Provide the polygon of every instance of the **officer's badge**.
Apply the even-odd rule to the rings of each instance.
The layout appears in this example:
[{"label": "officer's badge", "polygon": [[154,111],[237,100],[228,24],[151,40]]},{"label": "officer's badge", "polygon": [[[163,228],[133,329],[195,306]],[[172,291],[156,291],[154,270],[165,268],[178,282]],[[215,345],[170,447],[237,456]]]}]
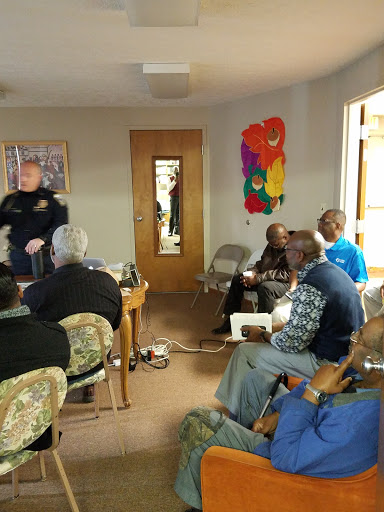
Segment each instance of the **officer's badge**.
[{"label": "officer's badge", "polygon": [[54,194],[54,196],[53,196],[56,201],[61,205],[59,206],[65,206],[66,204],[66,203],[60,194]]},{"label": "officer's badge", "polygon": [[48,205],[48,200],[42,199],[40,201],[39,199],[37,206],[39,209],[43,209],[47,207]]}]

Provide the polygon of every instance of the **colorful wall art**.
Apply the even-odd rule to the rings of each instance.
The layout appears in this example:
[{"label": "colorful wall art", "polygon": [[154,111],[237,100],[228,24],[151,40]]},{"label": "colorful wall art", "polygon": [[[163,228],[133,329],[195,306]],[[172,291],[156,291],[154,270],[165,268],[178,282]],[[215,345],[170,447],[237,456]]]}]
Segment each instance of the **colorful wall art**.
[{"label": "colorful wall art", "polygon": [[249,213],[262,213],[269,215],[274,211],[278,211],[284,200],[283,187],[285,174],[284,170],[285,156],[283,150],[283,146],[285,139],[285,124],[278,116],[264,121],[260,124],[254,124],[242,132],[243,139],[241,147],[241,154],[243,166],[242,171],[245,178],[244,191],[245,200],[244,205]]}]

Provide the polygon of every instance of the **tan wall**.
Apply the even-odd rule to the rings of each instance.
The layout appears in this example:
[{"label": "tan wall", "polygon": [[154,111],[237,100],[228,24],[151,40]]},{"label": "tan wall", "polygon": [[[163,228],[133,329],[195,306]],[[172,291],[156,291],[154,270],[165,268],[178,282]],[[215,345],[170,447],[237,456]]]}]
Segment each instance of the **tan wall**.
[{"label": "tan wall", "polygon": [[[129,128],[154,128],[207,127],[208,141],[205,147],[204,166],[205,247],[206,263],[221,243],[239,243],[252,251],[265,244],[264,233],[270,222],[283,222],[289,229],[315,228],[321,202],[336,207],[340,204],[344,103],[384,85],[384,45],[347,68],[328,77],[207,109],[159,108],[0,108],[0,140],[66,140],[68,144],[69,165],[72,193],[67,196],[70,212],[70,222],[84,226],[90,236],[88,256],[104,256],[108,263],[134,260],[134,232],[132,216],[132,186],[129,149]],[[240,150],[242,129],[273,116],[279,116],[284,120],[286,128],[286,140],[284,148],[286,156],[285,202],[280,211],[269,216],[258,214],[251,215],[244,209],[243,184]]]},{"label": "tan wall", "polygon": [[[343,134],[344,104],[359,96],[384,85],[384,45],[344,70],[325,78],[296,85],[212,108],[209,124],[211,199],[210,205],[211,255],[218,246],[228,241],[245,246],[251,252],[265,245],[265,230],[273,222],[282,222],[290,229],[316,229],[321,203],[326,203],[328,208],[340,206]],[[287,198],[279,211],[267,216],[261,213],[249,214],[244,207],[242,164],[240,150],[242,139],[241,132],[251,124],[260,122],[273,116],[282,117],[286,128],[286,138],[284,148],[286,158],[284,191]]]},{"label": "tan wall", "polygon": [[[2,108],[0,112],[0,141],[11,141],[66,140],[68,144],[68,151],[71,194],[63,196],[68,201],[70,222],[82,226],[87,231],[89,239],[88,256],[100,256],[105,258],[108,263],[135,261],[132,214],[132,186],[129,144],[129,127],[169,127],[173,128],[188,127],[203,127],[207,121],[207,109],[184,109],[74,108]],[[1,249],[4,243],[0,241]]]}]

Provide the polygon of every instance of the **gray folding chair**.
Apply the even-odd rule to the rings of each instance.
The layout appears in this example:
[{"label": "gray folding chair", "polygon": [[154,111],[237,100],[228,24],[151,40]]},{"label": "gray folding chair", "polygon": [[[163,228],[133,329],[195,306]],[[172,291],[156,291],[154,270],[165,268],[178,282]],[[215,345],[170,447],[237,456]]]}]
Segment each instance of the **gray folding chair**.
[{"label": "gray folding chair", "polygon": [[[195,296],[191,308],[194,306],[198,296],[204,283],[216,285],[217,290],[219,290],[219,284],[220,284],[232,279],[233,275],[237,272],[244,255],[243,249],[237,245],[225,244],[218,249],[206,273],[198,274],[194,276],[196,280],[201,281],[200,287]],[[215,266],[218,260],[225,260],[235,262],[235,268],[232,274],[227,272],[216,271]],[[220,303],[215,313],[217,315],[225,298],[226,294],[224,294],[221,299]]]}]

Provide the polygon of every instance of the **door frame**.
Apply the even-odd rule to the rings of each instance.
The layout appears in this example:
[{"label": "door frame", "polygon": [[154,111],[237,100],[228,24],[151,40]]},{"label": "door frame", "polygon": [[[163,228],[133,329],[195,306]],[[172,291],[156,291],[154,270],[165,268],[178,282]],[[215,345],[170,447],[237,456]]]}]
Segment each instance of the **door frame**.
[{"label": "door frame", "polygon": [[371,97],[384,90],[384,86],[375,89],[344,103],[344,111],[343,134],[342,157],[340,192],[340,207],[346,213],[347,221],[344,232],[344,237],[350,241],[356,244],[356,223],[358,203],[359,158],[360,148],[360,130],[361,112],[360,105],[370,99]]},{"label": "door frame", "polygon": [[189,130],[197,129],[202,131],[202,136],[204,151],[202,156],[203,178],[203,226],[204,246],[203,250],[204,260],[204,269],[210,264],[210,178],[209,151],[207,133],[207,125],[202,124],[192,125],[186,125],[126,125],[127,131],[127,176],[129,197],[128,198],[129,224],[129,240],[131,256],[131,261],[136,263],[135,244],[134,213],[133,196],[132,167],[130,144],[130,132],[134,130],[138,131]]}]

